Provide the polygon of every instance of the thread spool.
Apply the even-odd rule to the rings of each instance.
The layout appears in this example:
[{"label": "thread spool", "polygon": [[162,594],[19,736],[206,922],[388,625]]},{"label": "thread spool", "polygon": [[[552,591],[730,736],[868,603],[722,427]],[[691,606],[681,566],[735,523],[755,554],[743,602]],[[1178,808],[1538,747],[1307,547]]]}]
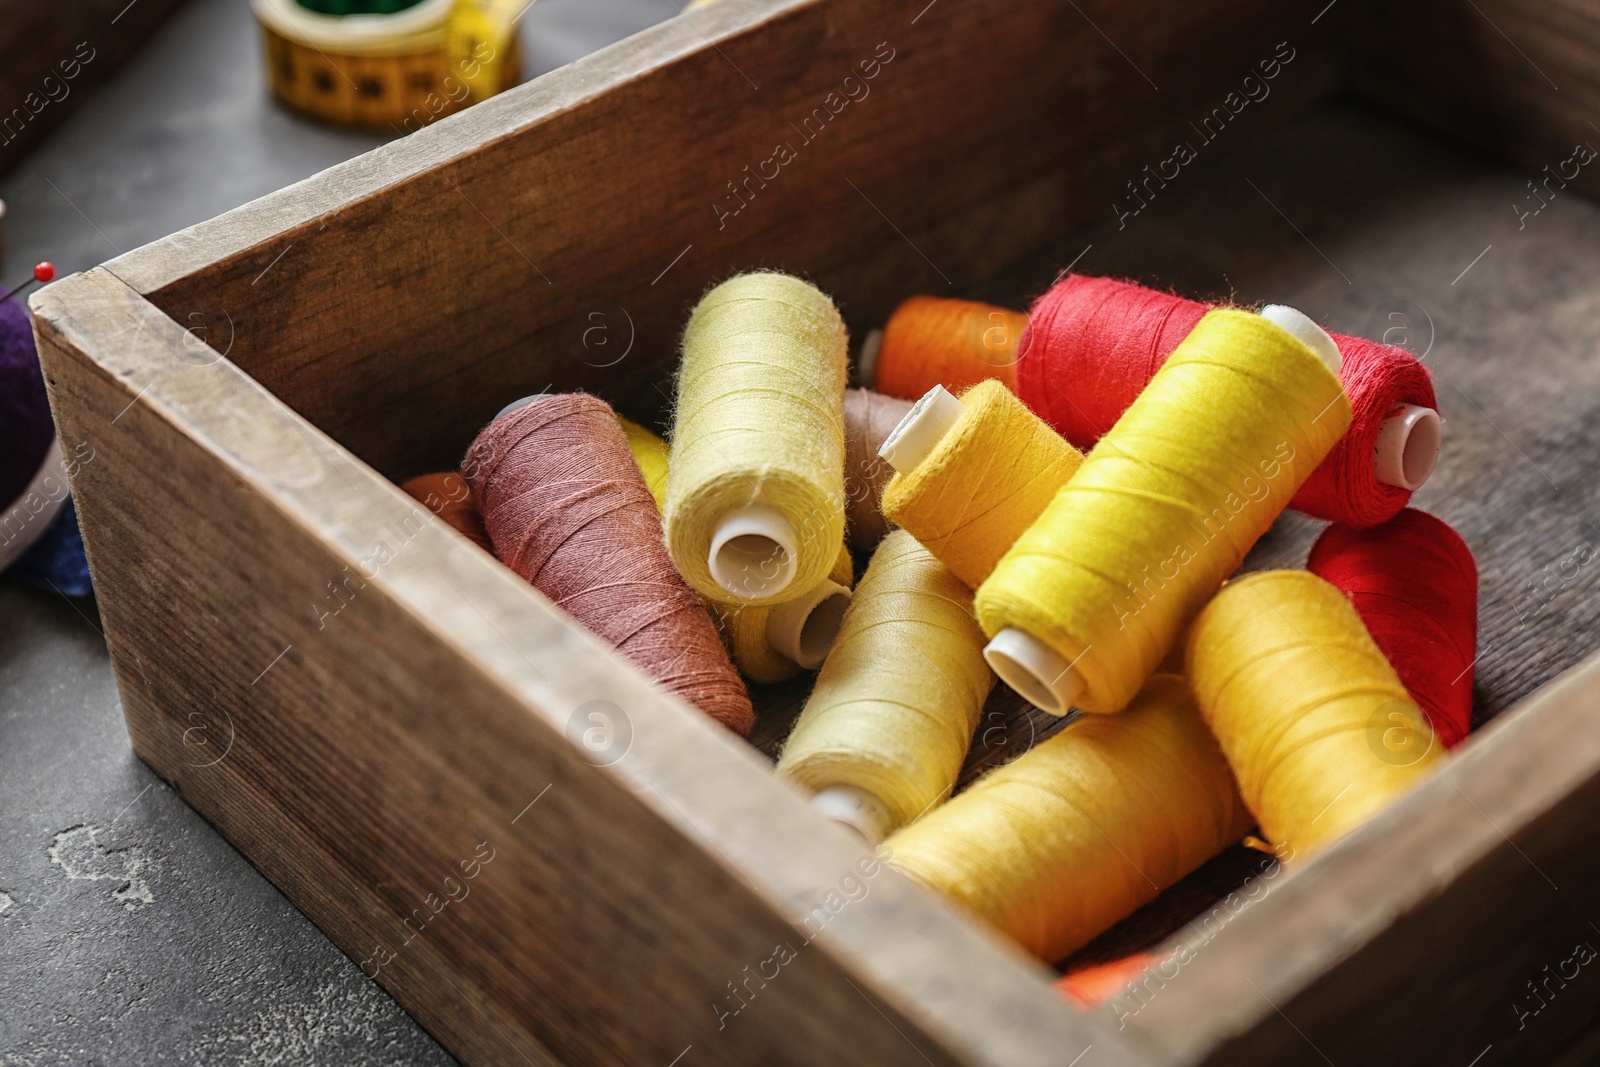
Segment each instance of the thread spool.
[{"label": "thread spool", "polygon": [[542,396],[497,417],[473,442],[463,466],[498,558],[584,626],[608,642],[666,687],[738,734],[747,734],[755,718],[750,700],[702,602],[681,579],[664,550],[659,515],[612,410],[603,401],[582,393]]},{"label": "thread spool", "polygon": [[982,657],[983,636],[971,614],[971,591],[908,533],[894,530],[879,545],[845,615],[840,632],[779,760],[778,772],[814,790],[814,806],[876,844],[892,830],[912,821],[948,796],[958,778],[993,678]]},{"label": "thread spool", "polygon": [[513,22],[525,0],[493,0],[486,4],[458,4],[451,0],[423,0],[368,13],[349,4],[324,4],[325,12],[297,0],[251,0],[251,7],[262,32],[269,85],[273,95],[289,107],[327,122],[407,132],[517,84],[520,76],[520,58]]},{"label": "thread spool", "polygon": [[1197,617],[1189,638],[1187,664],[1196,700],[1236,775],[1243,798],[1282,860],[1309,858],[1372,817],[1443,762],[1444,752],[1387,660],[1367,632],[1351,603],[1329,583],[1306,571],[1257,572],[1229,583]]},{"label": "thread spool", "polygon": [[483,523],[481,514],[464,477],[457,472],[442,472],[418,476],[407,481],[400,487],[409,495],[420,502],[447,524],[484,550],[494,553]]},{"label": "thread spool", "polygon": [[1181,631],[1246,555],[1349,425],[1350,409],[1338,381],[1319,355],[1275,322],[1240,310],[1218,308],[1200,321],[1031,527],[1017,540],[976,593],[977,618],[992,639],[985,653],[997,674],[1038,708],[1059,715],[1074,707],[1102,714],[1123,708],[1175,642]]},{"label": "thread spool", "polygon": [[1014,391],[1018,344],[1028,321],[1025,314],[974,301],[914,295],[899,305],[874,343],[864,345],[859,371],[862,382],[887,395],[913,400],[939,384],[954,394],[962,392],[984,380],[995,379]]},{"label": "thread spool", "polygon": [[712,289],[694,309],[684,335],[665,513],[667,544],[674,561],[691,586],[710,599],[737,605],[769,605],[804,594],[828,577],[844,534],[844,450],[843,407],[848,343],[843,322],[829,297],[799,279],[771,271],[735,276]]},{"label": "thread spool", "polygon": [[1330,525],[1312,547],[1306,568],[1333,585],[1350,600],[1365,626],[1447,751],[1463,740],[1471,728],[1473,669],[1476,658],[1478,574],[1471,550],[1448,523],[1410,507],[1382,525],[1365,530]]},{"label": "thread spool", "polygon": [[[1020,348],[1016,375],[1018,396],[1075,445],[1088,449],[1121,416],[1185,336],[1209,310],[1205,304],[1115,279],[1068,275],[1035,303]],[[1313,516],[1355,526],[1377,525],[1396,514],[1433,472],[1443,438],[1430,372],[1405,350],[1358,338],[1331,334],[1342,356],[1341,380],[1352,407],[1352,427],[1296,495],[1291,506]]]},{"label": "thread spool", "polygon": [[933,386],[885,440],[882,455],[897,472],[884,492],[883,507],[886,518],[912,533],[972,589],[987,578],[1006,551],[1037,518],[1083,463],[1083,456],[1028,409],[997,380],[975,384],[957,399],[941,386]]},{"label": "thread spool", "polygon": [[[837,637],[842,618],[852,596],[854,564],[847,545],[842,544],[828,578],[799,597],[773,606],[734,607],[707,600],[734,662],[749,680],[772,685],[821,666]],[[648,429],[619,416],[630,449],[658,506],[664,505],[671,453],[665,441]]]},{"label": "thread spool", "polygon": [[954,900],[1045,961],[1053,962],[1078,949],[1246,834],[1252,823],[1223,755],[1204,725],[1183,679],[1170,675],[1153,675],[1122,716],[1084,716],[1013,762],[994,771],[887,840],[891,865]]},{"label": "thread spool", "polygon": [[856,551],[871,552],[889,531],[891,525],[882,513],[882,493],[895,470],[879,456],[879,449],[892,430],[911,408],[911,402],[864,389],[849,389],[844,396],[847,520],[849,543]]}]

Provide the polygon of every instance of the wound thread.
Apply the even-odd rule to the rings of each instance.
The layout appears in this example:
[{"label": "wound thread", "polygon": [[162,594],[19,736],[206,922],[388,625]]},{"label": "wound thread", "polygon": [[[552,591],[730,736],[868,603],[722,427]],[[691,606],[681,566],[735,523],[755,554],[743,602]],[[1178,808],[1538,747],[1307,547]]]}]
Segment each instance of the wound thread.
[{"label": "wound thread", "polygon": [[839,635],[783,751],[777,772],[816,791],[839,786],[855,787],[877,799],[888,812],[887,830],[906,824],[948,797],[958,777],[993,678],[982,657],[984,638],[971,614],[971,591],[906,531],[893,531],[879,544],[846,612]]},{"label": "wound thread", "polygon": [[1302,860],[1316,854],[1384,808],[1444,762],[1444,751],[1349,601],[1334,586],[1307,571],[1256,572],[1227,584],[1196,619],[1188,642],[1187,666],[1197,703],[1235,773],[1242,796],[1282,861]]},{"label": "wound thread", "polygon": [[1040,419],[997,380],[978,383],[960,396],[963,414],[923,461],[908,473],[896,474],[884,491],[883,508],[887,519],[912,533],[970,588],[976,588],[988,577],[1008,549],[1039,516],[1080,467],[1084,457]]},{"label": "wound thread", "polygon": [[1337,380],[1312,350],[1274,324],[1247,312],[1221,308],[1206,315],[1026,532],[1015,542],[976,593],[978,621],[989,636],[1016,629],[1042,643],[1076,671],[1084,687],[1074,701],[1081,710],[1105,714],[1125,707],[1176,641],[1183,628],[1232,572],[1347,428],[1351,411]]},{"label": "wound thread", "polygon": [[[696,306],[684,334],[665,511],[666,539],[672,558],[690,585],[707,598],[735,605],[781,603],[813,588],[831,573],[845,529],[843,394],[847,370],[847,337],[843,322],[830,299],[808,283],[777,272],[738,275],[713,288]],[[724,543],[716,540],[736,516],[751,519],[736,535]],[[723,547],[721,581],[713,575],[710,559],[714,543]]]},{"label": "wound thread", "polygon": [[915,401],[937,384],[957,394],[987,379],[999,380],[1009,389],[1015,389],[1018,343],[1028,322],[1025,314],[973,301],[915,295],[900,304],[886,324],[878,351],[873,386],[882,394]]},{"label": "wound thread", "polygon": [[1183,678],[1155,674],[1124,713],[1114,717],[1084,716],[1014,761],[988,774],[962,793],[888,839],[891,866],[946,895],[1048,963],[1063,959],[1247,833],[1252,823],[1216,741],[1206,729]]},{"label": "wound thread", "polygon": [[845,475],[849,543],[856,551],[871,552],[889,531],[892,525],[882,512],[882,493],[895,471],[877,453],[890,432],[911,408],[910,402],[864,389],[850,389],[845,394],[844,403],[846,468]]},{"label": "wound thread", "polygon": [[1338,588],[1351,602],[1372,637],[1447,751],[1464,740],[1471,727],[1478,613],[1478,573],[1471,550],[1448,523],[1410,507],[1382,525],[1363,530],[1334,525],[1326,529],[1312,547],[1306,568]]},{"label": "wound thread", "polygon": [[[1116,279],[1068,275],[1035,302],[1020,346],[1015,385],[1020,398],[1080,449],[1092,447],[1139,395],[1171,353],[1209,309],[1203,303]],[[1333,334],[1343,360],[1339,376],[1353,411],[1350,429],[1296,494],[1290,506],[1315,517],[1362,527],[1385,522],[1408,504],[1413,491],[1378,481],[1373,459],[1383,422],[1403,405],[1438,408],[1430,374],[1424,365],[1404,349],[1359,338]]]},{"label": "wound thread", "polygon": [[484,550],[493,553],[493,549],[470,487],[459,472],[442,472],[418,476],[405,482],[401,488],[449,525]]},{"label": "wound thread", "polygon": [[542,396],[495,419],[473,442],[463,466],[498,558],[586,628],[608,642],[657,681],[738,734],[747,735],[755,718],[751,702],[703,603],[683,581],[663,548],[660,517],[614,413],[602,400],[582,393]]}]

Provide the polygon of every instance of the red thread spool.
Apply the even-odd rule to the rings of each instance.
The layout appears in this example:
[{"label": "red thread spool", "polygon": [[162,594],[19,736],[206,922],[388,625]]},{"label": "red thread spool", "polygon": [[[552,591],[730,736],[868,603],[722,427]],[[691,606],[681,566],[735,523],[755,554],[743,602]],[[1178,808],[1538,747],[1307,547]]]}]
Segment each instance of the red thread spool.
[{"label": "red thread spool", "polygon": [[422,503],[449,525],[486,551],[494,552],[470,487],[462,475],[456,472],[442,472],[418,476],[407,481],[401,487],[407,494]]},{"label": "red thread spool", "polygon": [[582,393],[542,396],[501,414],[482,431],[467,453],[464,467],[498,558],[583,625],[607,641],[663,685],[739,735],[747,735],[755,719],[751,702],[701,599],[688,587],[666,553],[659,511],[631,454],[618,418],[602,400]]},{"label": "red thread spool", "polygon": [[1306,567],[1335,586],[1350,599],[1376,642],[1446,748],[1454,747],[1467,735],[1471,725],[1473,666],[1476,656],[1478,576],[1473,554],[1457,533],[1441,519],[1409,507],[1383,525],[1364,530],[1334,525],[1326,529],[1313,546]]},{"label": "red thread spool", "polygon": [[[1019,347],[1017,391],[1022,400],[1078,448],[1087,450],[1120,418],[1178,344],[1210,308],[1205,304],[1115,279],[1067,275],[1035,303]],[[1399,512],[1431,472],[1438,450],[1437,403],[1429,371],[1405,350],[1362,339],[1333,334],[1344,362],[1339,374],[1354,413],[1351,428],[1293,498],[1291,507],[1313,516],[1360,527],[1379,525]]]}]

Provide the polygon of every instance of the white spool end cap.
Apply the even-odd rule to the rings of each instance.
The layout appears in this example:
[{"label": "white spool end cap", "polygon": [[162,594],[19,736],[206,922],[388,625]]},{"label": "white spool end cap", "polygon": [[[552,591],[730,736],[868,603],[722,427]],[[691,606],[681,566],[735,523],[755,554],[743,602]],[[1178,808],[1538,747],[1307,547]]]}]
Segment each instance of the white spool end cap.
[{"label": "white spool end cap", "polygon": [[1313,320],[1302,312],[1288,305],[1265,305],[1259,313],[1261,317],[1278,325],[1312,350],[1336,376],[1342,368],[1342,356],[1332,337]]},{"label": "white spool end cap", "polygon": [[830,580],[825,580],[802,596],[776,606],[767,618],[766,635],[768,643],[773,650],[806,670],[814,670],[821,666],[838,635],[844,614],[853,596],[851,590]]},{"label": "white spool end cap", "polygon": [[798,544],[793,528],[786,518],[774,508],[763,505],[750,505],[729,511],[720,518],[713,532],[708,554],[708,567],[713,578],[724,591],[745,599],[764,599],[776,596],[791,584],[798,569]]},{"label": "white spool end cap", "polygon": [[882,842],[892,829],[890,812],[880,799],[862,789],[847,785],[834,785],[820,790],[812,797],[811,807],[825,816],[854,830],[870,844],[876,845]]},{"label": "white spool end cap", "polygon": [[1071,663],[1038,639],[1019,629],[1008,627],[1001,630],[983,649],[984,658],[998,677],[1040,710],[1056,716],[1066,716],[1085,687],[1084,681]]},{"label": "white spool end cap", "polygon": [[1380,426],[1375,450],[1374,465],[1375,476],[1380,483],[1414,491],[1426,483],[1436,465],[1442,441],[1442,420],[1435,409],[1405,403],[1398,407]]},{"label": "white spool end cap", "polygon": [[549,394],[540,393],[523,397],[507,405],[498,412],[492,421],[496,421],[507,414],[519,409],[525,407]]},{"label": "white spool end cap", "polygon": [[884,334],[882,329],[873,329],[865,337],[858,356],[857,365],[858,378],[862,387],[870,389],[875,387],[876,366]]},{"label": "white spool end cap", "polygon": [[964,411],[962,402],[940,385],[936,385],[921,397],[890,432],[879,449],[878,455],[899,473],[909,473],[922,463],[960,419]]}]

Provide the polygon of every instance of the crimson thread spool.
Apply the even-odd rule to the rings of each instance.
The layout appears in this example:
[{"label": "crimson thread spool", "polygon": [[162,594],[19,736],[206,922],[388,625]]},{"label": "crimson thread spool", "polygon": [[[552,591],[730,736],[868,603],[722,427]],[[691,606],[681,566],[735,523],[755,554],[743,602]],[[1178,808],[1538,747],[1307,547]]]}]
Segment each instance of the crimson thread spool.
[{"label": "crimson thread spool", "polygon": [[[1088,449],[1115,423],[1210,307],[1205,304],[1116,279],[1068,275],[1035,302],[1018,352],[1017,390],[1022,399],[1077,447]],[[1352,428],[1297,493],[1290,506],[1309,515],[1359,527],[1378,525],[1398,513],[1433,472],[1442,432],[1430,373],[1405,349],[1334,334],[1343,361],[1339,377],[1352,406]]]},{"label": "crimson thread spool", "polygon": [[1471,727],[1473,668],[1476,658],[1478,575],[1473,555],[1461,537],[1443,520],[1409,507],[1383,525],[1364,530],[1335,525],[1327,528],[1312,547],[1306,568],[1334,585],[1351,601],[1374,639],[1446,748],[1452,748],[1465,738]]},{"label": "crimson thread spool", "polygon": [[974,301],[913,295],[898,307],[882,330],[869,335],[861,354],[859,372],[862,382],[887,395],[914,401],[938,384],[955,394],[992,377],[1014,390],[1018,346],[1027,322],[1026,314]]},{"label": "crimson thread spool", "polygon": [[582,393],[533,397],[502,412],[474,441],[463,465],[498,557],[581,624],[604,639],[662,684],[738,734],[747,735],[754,719],[752,704],[704,604],[682,579],[665,550],[660,516],[614,412],[600,399]]},{"label": "crimson thread spool", "polygon": [[494,552],[470,486],[459,472],[441,472],[414,477],[400,487],[458,532],[486,551]]},{"label": "crimson thread spool", "polygon": [[844,401],[845,437],[845,485],[849,544],[858,551],[871,552],[889,531],[892,524],[882,515],[882,494],[896,470],[878,454],[885,441],[911,408],[912,402],[865,389],[846,390]]}]

